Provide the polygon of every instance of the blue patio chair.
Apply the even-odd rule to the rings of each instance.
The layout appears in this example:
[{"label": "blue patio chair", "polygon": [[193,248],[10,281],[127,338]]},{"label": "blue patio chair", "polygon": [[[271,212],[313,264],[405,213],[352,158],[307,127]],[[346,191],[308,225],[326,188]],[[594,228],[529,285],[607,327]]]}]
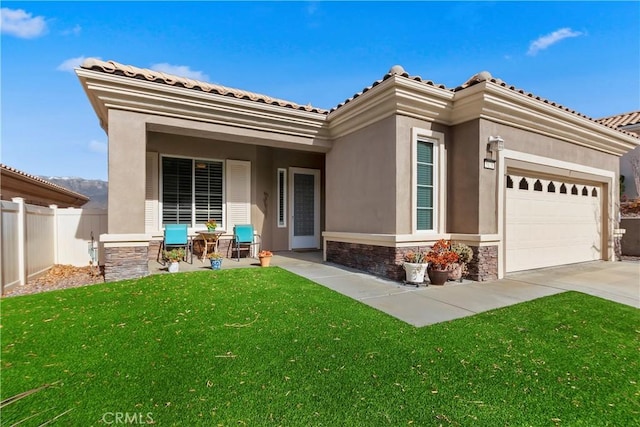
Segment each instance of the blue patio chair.
[{"label": "blue patio chair", "polygon": [[164,257],[160,257],[164,250],[169,250],[177,248],[184,248],[185,252],[184,262],[185,260],[186,262],[189,255],[190,259],[189,263],[193,263],[193,252],[191,242],[188,235],[187,224],[166,224],[164,231],[164,238],[161,244],[158,256],[158,262],[162,261],[162,265],[164,265]]},{"label": "blue patio chair", "polygon": [[249,250],[250,256],[254,257],[255,251],[252,247],[260,245],[261,236],[255,233],[254,228],[251,224],[246,224],[242,225],[238,225],[234,226],[233,230],[232,253],[234,249],[237,254],[237,259],[239,262],[240,256],[240,250]]}]

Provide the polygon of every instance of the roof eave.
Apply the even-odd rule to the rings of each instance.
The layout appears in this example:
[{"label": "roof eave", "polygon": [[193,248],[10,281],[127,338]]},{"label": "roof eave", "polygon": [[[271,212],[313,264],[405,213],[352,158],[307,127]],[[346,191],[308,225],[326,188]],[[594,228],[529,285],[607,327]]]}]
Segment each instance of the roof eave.
[{"label": "roof eave", "polygon": [[456,92],[454,99],[454,111],[452,115],[451,125],[459,124],[475,118],[481,118],[517,128],[541,134],[608,153],[620,156],[639,145],[640,140],[632,135],[615,130],[586,117],[540,100],[493,82],[485,81]]},{"label": "roof eave", "polygon": [[0,170],[2,177],[2,184],[3,188],[8,188],[8,186],[15,187],[10,190],[20,193],[29,194],[33,197],[50,200],[52,204],[56,204],[62,207],[79,207],[90,201],[89,197],[57,185],[42,179],[38,178],[8,167],[2,166]]},{"label": "roof eave", "polygon": [[328,118],[332,138],[337,138],[358,130],[392,115],[399,115],[411,117],[421,120],[449,124],[453,95],[451,91],[400,75],[393,75],[377,83],[338,108],[329,113]]},{"label": "roof eave", "polygon": [[302,109],[295,109],[246,99],[242,99],[154,82],[87,69],[75,69],[104,130],[108,131],[108,110],[114,109],[217,124],[225,124],[234,123],[242,127],[298,136],[323,139],[326,132],[326,114]]}]

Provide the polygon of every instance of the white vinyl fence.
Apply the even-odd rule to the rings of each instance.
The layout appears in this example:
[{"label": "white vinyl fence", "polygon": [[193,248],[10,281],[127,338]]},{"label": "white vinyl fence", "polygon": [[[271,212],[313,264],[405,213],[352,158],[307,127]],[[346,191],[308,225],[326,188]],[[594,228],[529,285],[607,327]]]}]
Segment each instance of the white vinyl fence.
[{"label": "white vinyl fence", "polygon": [[78,266],[87,266],[92,261],[97,261],[100,254],[97,253],[99,235],[107,232],[107,210],[94,209],[58,208],[54,206],[44,207],[25,204],[22,198],[15,198],[10,202],[0,200],[0,273],[2,290],[25,284],[28,280],[41,274],[55,264],[64,264]]}]

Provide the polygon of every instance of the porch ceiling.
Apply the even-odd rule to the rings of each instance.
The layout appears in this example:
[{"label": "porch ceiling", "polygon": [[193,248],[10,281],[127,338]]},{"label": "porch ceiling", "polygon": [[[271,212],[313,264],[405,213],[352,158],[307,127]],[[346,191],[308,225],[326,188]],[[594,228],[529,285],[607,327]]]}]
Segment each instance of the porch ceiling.
[{"label": "porch ceiling", "polygon": [[236,143],[267,146],[271,147],[324,153],[328,152],[332,146],[331,142],[323,138],[310,138],[287,134],[276,134],[267,131],[248,128],[241,128],[225,124],[215,124],[187,121],[179,119],[167,118],[158,119],[149,115],[147,122],[147,130],[153,132],[231,142]]}]

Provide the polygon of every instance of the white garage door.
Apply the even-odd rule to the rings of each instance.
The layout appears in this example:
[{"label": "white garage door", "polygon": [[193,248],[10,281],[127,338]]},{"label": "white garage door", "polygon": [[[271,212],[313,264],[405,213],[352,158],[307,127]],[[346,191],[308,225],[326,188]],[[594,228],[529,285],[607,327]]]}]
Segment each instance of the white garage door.
[{"label": "white garage door", "polygon": [[601,190],[599,186],[565,181],[561,179],[554,180],[511,174],[507,176],[506,191],[506,238],[506,271],[511,272],[601,259],[601,235],[602,231]]}]

